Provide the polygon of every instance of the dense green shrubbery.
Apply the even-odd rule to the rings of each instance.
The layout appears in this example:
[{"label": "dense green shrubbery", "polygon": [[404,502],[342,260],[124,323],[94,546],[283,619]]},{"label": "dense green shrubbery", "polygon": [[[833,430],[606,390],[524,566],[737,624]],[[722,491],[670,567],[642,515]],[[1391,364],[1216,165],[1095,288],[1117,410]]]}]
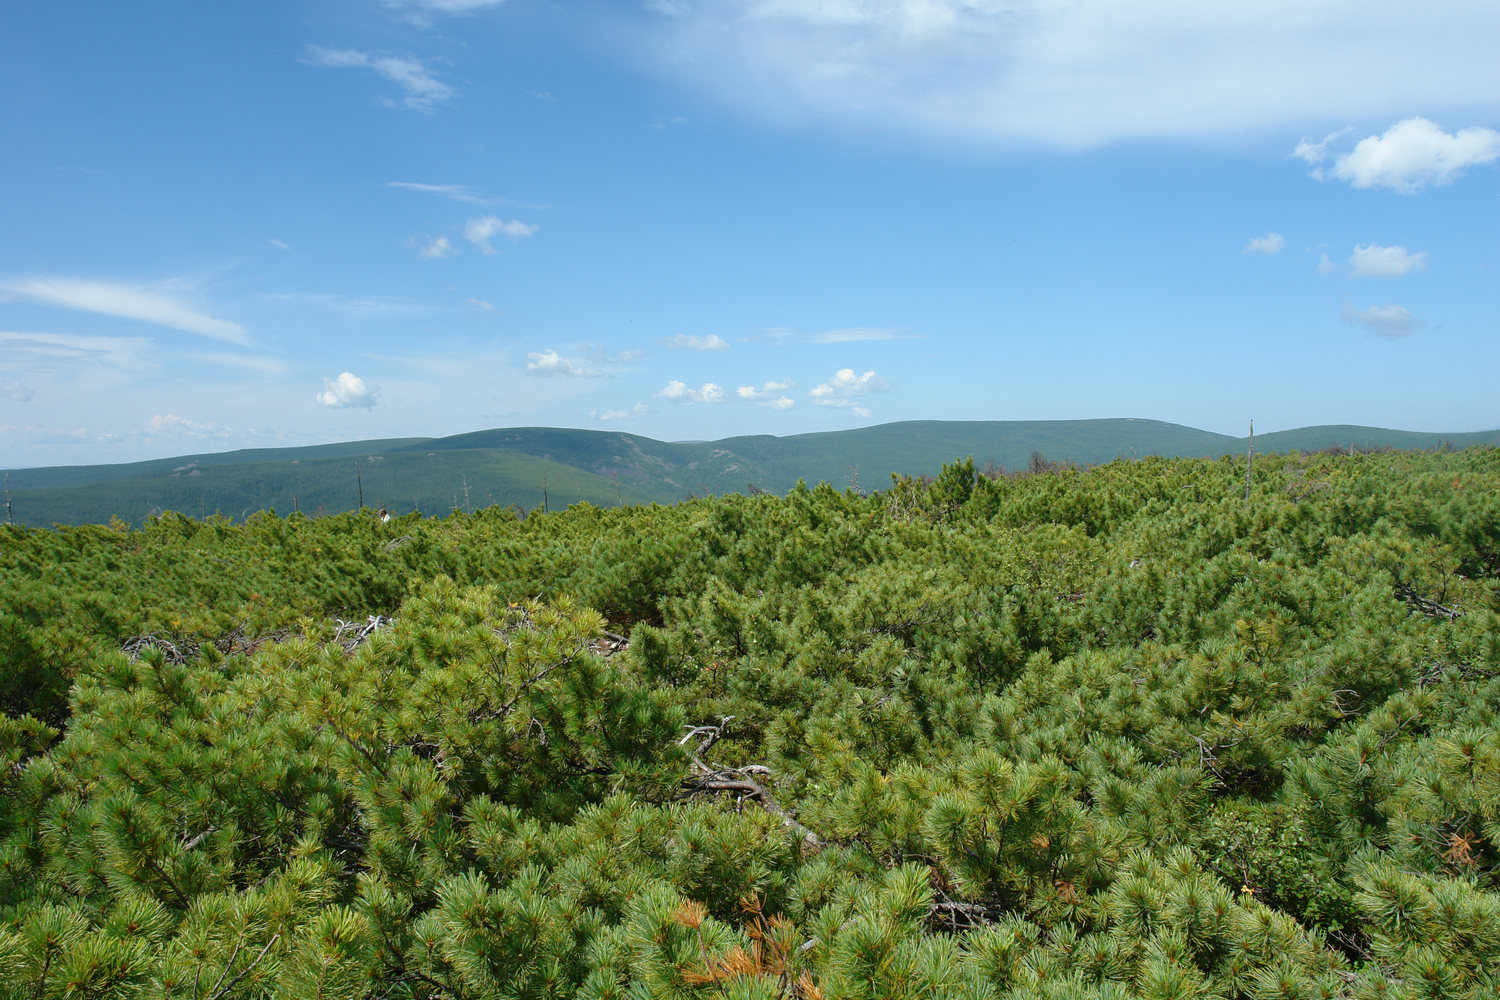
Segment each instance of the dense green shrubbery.
[{"label": "dense green shrubbery", "polygon": [[902,479],[873,497],[819,488],[606,511],[586,505],[523,520],[498,508],[439,520],[254,516],[244,525],[167,515],[146,525],[0,533],[0,997],[1018,997],[1493,997],[1500,978],[1500,452],[1258,458],[1248,502],[1243,463],[1153,460],[990,480],[960,461],[930,483]]}]

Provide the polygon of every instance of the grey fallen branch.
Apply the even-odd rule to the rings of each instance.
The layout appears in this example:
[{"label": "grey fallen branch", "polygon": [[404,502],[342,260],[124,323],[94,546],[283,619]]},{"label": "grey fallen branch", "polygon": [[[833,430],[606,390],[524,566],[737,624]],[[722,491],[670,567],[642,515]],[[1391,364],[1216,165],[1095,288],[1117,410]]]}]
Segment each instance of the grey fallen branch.
[{"label": "grey fallen branch", "polygon": [[351,652],[381,628],[390,626],[393,622],[391,618],[376,614],[368,616],[365,622],[335,620],[337,626],[333,640],[347,651]]},{"label": "grey fallen branch", "polygon": [[[763,765],[750,765],[735,767],[710,766],[702,757],[719,739],[732,716],[724,716],[717,726],[694,726],[678,742],[689,757],[694,773],[683,779],[681,798],[687,798],[706,793],[730,792],[756,802],[769,813],[778,818],[786,828],[799,836],[807,848],[820,849],[825,843],[816,833],[802,824],[789,812],[779,805],[769,791],[753,778],[770,776],[770,769]],[[687,744],[696,737],[701,737],[695,749],[687,749]]]},{"label": "grey fallen branch", "polygon": [[1445,618],[1451,621],[1463,616],[1463,612],[1459,609],[1446,606],[1434,600],[1425,597],[1408,585],[1402,585],[1397,588],[1397,596],[1404,600],[1414,609],[1430,617]]}]

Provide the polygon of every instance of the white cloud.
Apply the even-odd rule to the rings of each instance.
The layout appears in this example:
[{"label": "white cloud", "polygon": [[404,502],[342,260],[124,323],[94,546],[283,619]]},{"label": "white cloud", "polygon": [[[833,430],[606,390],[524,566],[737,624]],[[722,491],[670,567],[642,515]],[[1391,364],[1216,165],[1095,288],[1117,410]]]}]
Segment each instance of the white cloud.
[{"label": "white cloud", "polygon": [[1389,339],[1397,339],[1405,337],[1413,333],[1416,327],[1416,320],[1406,308],[1397,305],[1375,306],[1360,309],[1346,302],[1341,313],[1342,322],[1360,326],[1370,332]]},{"label": "white cloud", "polygon": [[1333,142],[1354,131],[1352,126],[1340,129],[1328,134],[1320,141],[1315,143],[1305,139],[1301,140],[1289,155],[1293,158],[1298,158],[1313,166],[1323,162],[1330,156],[1329,147]]},{"label": "white cloud", "polygon": [[771,381],[758,388],[754,386],[739,386],[735,392],[739,398],[771,409],[786,410],[795,407],[795,401],[784,393],[793,386],[790,382]]},{"label": "white cloud", "polygon": [[514,242],[531,235],[537,231],[538,227],[513,220],[506,222],[495,216],[483,216],[470,219],[465,225],[464,237],[486,254],[492,254],[496,252],[489,241],[497,235],[504,235]]},{"label": "white cloud", "polygon": [[23,402],[28,401],[33,397],[34,391],[19,381],[0,381],[0,396]]},{"label": "white cloud", "polygon": [[474,193],[468,186],[458,185],[437,185],[413,182],[389,182],[384,186],[441,196],[458,202],[486,206],[498,204],[499,199],[482,196]]},{"label": "white cloud", "polygon": [[465,304],[481,311],[494,311],[495,307],[491,302],[471,297],[464,300]]},{"label": "white cloud", "polygon": [[1317,274],[1327,274],[1334,273],[1339,270],[1339,266],[1332,261],[1325,252],[1320,255],[1320,259],[1316,268]]},{"label": "white cloud", "polygon": [[[446,14],[455,15],[472,13],[484,9],[501,5],[506,0],[407,0],[407,5]],[[401,3],[392,3],[391,6],[401,6]]]},{"label": "white cloud", "polygon": [[427,243],[418,249],[417,256],[421,259],[442,259],[456,255],[459,251],[454,247],[446,236],[427,236]]},{"label": "white cloud", "polygon": [[816,334],[809,338],[812,343],[824,344],[911,339],[917,339],[894,328],[857,327],[827,331]]},{"label": "white cloud", "polygon": [[1428,256],[1426,252],[1409,253],[1404,246],[1385,247],[1373,244],[1356,245],[1349,261],[1350,274],[1355,277],[1400,277],[1412,272],[1426,269]]},{"label": "white cloud", "polygon": [[[373,71],[401,88],[406,93],[399,105],[413,110],[430,111],[437,105],[454,97],[454,90],[437,77],[417,59],[381,55],[346,49],[331,49],[309,44],[307,61],[311,65],[336,68],[365,68]],[[395,107],[399,102],[384,100],[386,106]]]},{"label": "white cloud", "polygon": [[152,366],[144,358],[151,346],[150,339],[86,336],[30,332],[0,332],[0,369],[34,373],[57,372],[73,366],[94,365],[117,371],[143,371]]},{"label": "white cloud", "polygon": [[872,370],[857,375],[852,368],[839,369],[830,380],[813,388],[808,394],[810,400],[816,405],[851,409],[857,416],[868,417],[872,415],[870,410],[857,402],[859,398],[874,392],[886,391],[890,386]]},{"label": "white cloud", "polygon": [[165,436],[182,437],[197,440],[227,440],[233,436],[231,432],[211,422],[197,422],[175,414],[167,413],[152,416],[147,423],[147,429],[144,436],[151,437]]},{"label": "white cloud", "polygon": [[343,372],[334,379],[324,379],[324,392],[317,394],[316,401],[319,405],[331,408],[371,408],[376,404],[378,393],[373,387],[369,386],[359,377],[349,372]]},{"label": "white cloud", "polygon": [[689,335],[676,335],[666,339],[663,343],[665,347],[705,351],[718,351],[730,349],[730,345],[716,334],[709,334],[705,336]]},{"label": "white cloud", "polygon": [[184,305],[161,291],[118,283],[56,278],[0,280],[0,291],[7,291],[22,297],[61,307],[137,320],[217,339],[247,345],[250,339],[244,327],[237,323],[215,318]]},{"label": "white cloud", "polygon": [[646,403],[637,403],[630,410],[620,409],[610,409],[602,411],[590,411],[590,419],[604,422],[627,419],[642,415],[650,410]]},{"label": "white cloud", "polygon": [[595,378],[604,376],[607,372],[591,366],[582,360],[564,357],[555,350],[549,350],[541,352],[528,352],[526,369],[530,373],[538,375],[574,378]]},{"label": "white cloud", "polygon": [[[1425,118],[1416,117],[1401,120],[1380,136],[1370,136],[1358,142],[1351,151],[1338,156],[1331,168],[1318,167],[1311,173],[1314,178],[1342,180],[1359,189],[1382,187],[1410,195],[1427,186],[1448,184],[1469,167],[1490,164],[1500,158],[1500,132],[1484,127],[1466,128],[1450,134]],[[1291,154],[1315,165],[1328,159],[1328,142],[1348,132],[1348,128],[1330,136],[1319,144],[1301,143]]]},{"label": "white cloud", "polygon": [[1256,253],[1271,255],[1279,253],[1285,246],[1285,240],[1281,234],[1272,232],[1264,236],[1251,239],[1242,250],[1243,254]]},{"label": "white cloud", "polygon": [[708,381],[695,390],[679,380],[671,380],[663,389],[656,393],[654,397],[690,404],[695,403],[720,403],[725,401],[726,397],[723,387]]},{"label": "white cloud", "polygon": [[1419,105],[1436,115],[1492,105],[1500,80],[1493,40],[1500,35],[1500,7],[1489,0],[1432,0],[1420,5],[1388,0],[1352,5],[1343,0],[1282,0],[1207,7],[1192,0],[1067,0],[721,0],[717,3],[650,0],[652,15],[639,18],[637,60],[651,71],[676,77],[752,115],[799,127],[892,131],[966,143],[1086,148],[1123,140],[1267,134],[1316,120],[1364,121]]},{"label": "white cloud", "polygon": [[289,244],[279,239],[272,238],[268,241],[272,246],[285,251],[289,251],[291,248]]}]

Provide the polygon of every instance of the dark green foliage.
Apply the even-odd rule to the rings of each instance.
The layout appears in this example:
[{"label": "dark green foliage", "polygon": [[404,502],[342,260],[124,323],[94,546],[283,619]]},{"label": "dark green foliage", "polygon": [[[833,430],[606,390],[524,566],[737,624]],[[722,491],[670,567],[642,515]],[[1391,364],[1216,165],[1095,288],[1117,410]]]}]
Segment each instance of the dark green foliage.
[{"label": "dark green foliage", "polygon": [[989,479],[967,459],[868,497],[827,487],[611,509],[585,504],[526,518],[496,507],[437,520],[255,515],[242,524],[165,514],[144,525],[0,532],[0,997],[742,997],[746,998],[1483,997],[1500,986],[1500,452],[1444,453],[1257,457],[1248,506],[1243,463],[1152,459]]}]

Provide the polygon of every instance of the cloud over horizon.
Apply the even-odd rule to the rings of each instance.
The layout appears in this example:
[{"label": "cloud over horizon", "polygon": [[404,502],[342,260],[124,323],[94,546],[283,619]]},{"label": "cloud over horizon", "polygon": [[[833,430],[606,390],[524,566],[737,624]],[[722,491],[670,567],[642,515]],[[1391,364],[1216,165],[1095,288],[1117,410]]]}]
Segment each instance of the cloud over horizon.
[{"label": "cloud over horizon", "polygon": [[378,391],[365,383],[363,379],[347,371],[332,379],[324,379],[324,391],[316,395],[316,402],[322,406],[336,409],[357,408],[370,409],[377,404]]}]

